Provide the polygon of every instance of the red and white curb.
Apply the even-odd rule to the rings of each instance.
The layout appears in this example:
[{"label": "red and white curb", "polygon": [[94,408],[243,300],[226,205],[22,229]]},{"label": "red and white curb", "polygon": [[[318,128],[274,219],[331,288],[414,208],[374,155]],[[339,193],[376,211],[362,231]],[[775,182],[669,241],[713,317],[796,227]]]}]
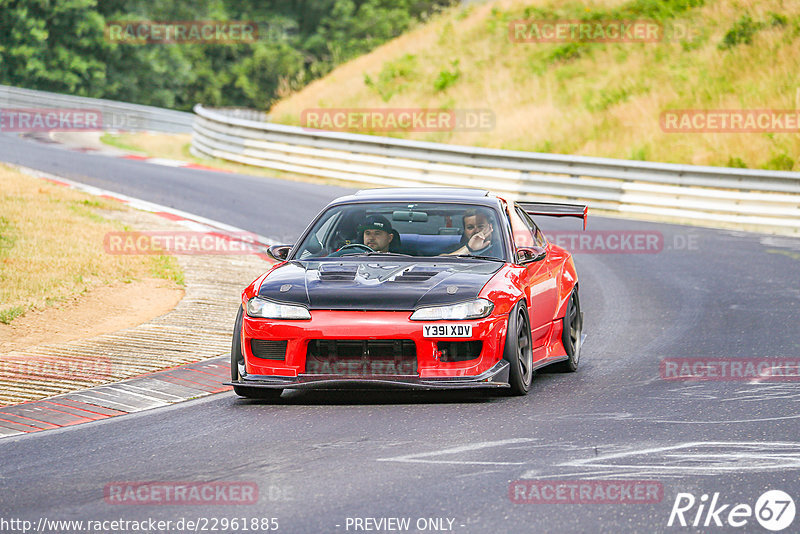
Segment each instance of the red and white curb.
[{"label": "red and white curb", "polygon": [[163,158],[158,158],[129,154],[117,156],[124,159],[140,161],[151,164],[179,168],[185,168],[225,173],[233,173],[233,171],[180,160],[175,160]]},{"label": "red and white curb", "polygon": [[[144,375],[114,383],[15,405],[0,407],[0,438],[68,426],[160,407],[199,397],[230,390],[230,386],[223,386],[222,382],[229,380],[230,374],[229,358],[225,355],[214,358]],[[196,231],[218,234],[243,234],[248,232],[239,228],[179,210],[73,181],[34,169],[15,165],[8,165],[20,172],[93,195],[122,202],[133,208],[153,213],[169,219]],[[266,237],[250,233],[262,246],[268,246],[276,242]],[[258,256],[267,257],[259,252]]]},{"label": "red and white curb", "polygon": [[181,160],[152,157],[135,153],[104,143],[101,139],[102,133],[109,133],[114,134],[127,132],[116,130],[110,130],[103,132],[98,131],[84,132],[38,132],[25,134],[25,137],[44,143],[55,144],[64,149],[87,154],[100,155],[143,162],[158,165],[176,168],[184,168],[224,173],[234,173],[230,170]]},{"label": "red and white curb", "polygon": [[223,386],[222,382],[230,380],[230,368],[228,356],[215,358],[141,376],[115,383],[60,395],[37,401],[31,401],[16,405],[0,407],[0,438],[69,426],[161,407],[187,400],[230,390],[231,386]]}]

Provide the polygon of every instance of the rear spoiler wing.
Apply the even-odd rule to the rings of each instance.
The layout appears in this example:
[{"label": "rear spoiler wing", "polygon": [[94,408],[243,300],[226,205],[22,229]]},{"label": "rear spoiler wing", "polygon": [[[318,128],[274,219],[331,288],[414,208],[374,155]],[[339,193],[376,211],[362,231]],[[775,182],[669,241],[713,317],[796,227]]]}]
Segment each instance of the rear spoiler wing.
[{"label": "rear spoiler wing", "polygon": [[575,217],[583,219],[583,229],[586,229],[588,206],[584,205],[559,203],[537,202],[521,202],[517,203],[531,216]]}]

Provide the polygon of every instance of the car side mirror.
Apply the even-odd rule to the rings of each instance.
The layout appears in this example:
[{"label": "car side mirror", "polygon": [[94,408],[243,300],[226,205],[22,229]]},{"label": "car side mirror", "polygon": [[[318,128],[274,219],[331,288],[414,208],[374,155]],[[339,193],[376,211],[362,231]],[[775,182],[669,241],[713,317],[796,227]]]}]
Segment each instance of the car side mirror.
[{"label": "car side mirror", "polygon": [[546,257],[546,248],[540,247],[517,247],[517,253],[518,263],[523,264],[540,261]]},{"label": "car side mirror", "polygon": [[285,261],[293,245],[283,245],[274,245],[270,246],[267,250],[267,255],[272,258],[278,261]]}]

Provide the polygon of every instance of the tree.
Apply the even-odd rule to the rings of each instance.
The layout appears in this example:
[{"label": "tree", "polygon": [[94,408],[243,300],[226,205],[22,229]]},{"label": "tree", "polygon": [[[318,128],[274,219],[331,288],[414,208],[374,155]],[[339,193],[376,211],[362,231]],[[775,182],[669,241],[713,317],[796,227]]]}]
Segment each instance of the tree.
[{"label": "tree", "polygon": [[105,64],[99,59],[100,53],[107,45],[103,35],[104,20],[95,9],[95,0],[0,0],[0,83],[43,90],[89,96],[102,96],[105,92]]}]

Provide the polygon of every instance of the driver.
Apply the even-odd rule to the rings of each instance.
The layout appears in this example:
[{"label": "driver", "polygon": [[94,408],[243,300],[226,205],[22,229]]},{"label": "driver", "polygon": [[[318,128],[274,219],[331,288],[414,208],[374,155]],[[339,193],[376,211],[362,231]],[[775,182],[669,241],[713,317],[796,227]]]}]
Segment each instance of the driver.
[{"label": "driver", "polygon": [[364,223],[358,227],[358,233],[363,235],[363,243],[371,248],[376,252],[388,252],[394,236],[392,227],[388,219],[380,215],[371,215],[366,218]]},{"label": "driver", "polygon": [[464,243],[457,249],[447,254],[453,255],[471,254],[477,251],[481,251],[488,248],[492,243],[491,239],[493,231],[492,225],[489,221],[485,212],[470,208],[466,210],[463,216],[463,220],[464,230],[461,242]]}]

